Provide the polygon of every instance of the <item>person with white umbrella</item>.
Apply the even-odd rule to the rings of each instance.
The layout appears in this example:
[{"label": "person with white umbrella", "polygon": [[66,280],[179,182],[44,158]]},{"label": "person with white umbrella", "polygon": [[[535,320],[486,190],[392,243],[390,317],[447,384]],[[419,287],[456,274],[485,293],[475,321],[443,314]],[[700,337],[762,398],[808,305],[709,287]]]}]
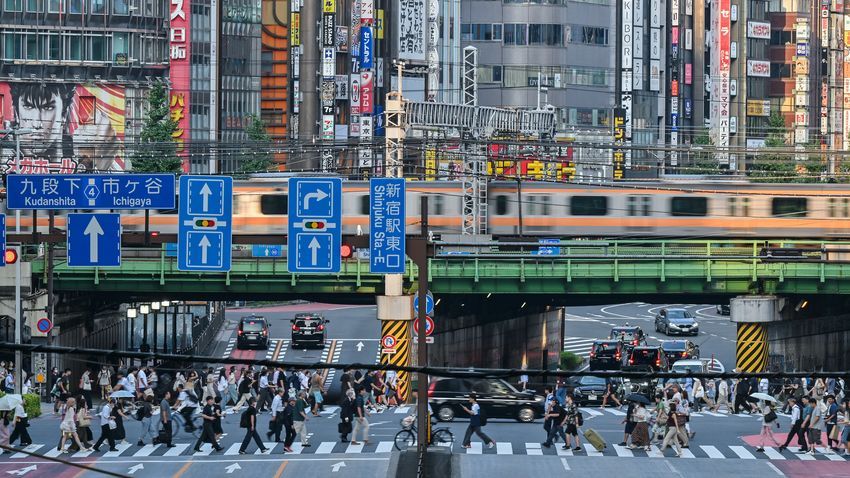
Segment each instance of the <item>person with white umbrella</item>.
[{"label": "person with white umbrella", "polygon": [[777,401],[771,396],[764,393],[755,393],[750,396],[760,400],[762,404],[760,410],[762,415],[761,420],[761,427],[759,447],[755,450],[758,452],[764,452],[765,443],[769,440],[777,447],[781,445],[776,439],[771,428],[774,424],[779,428],[778,416],[775,412],[774,402]]},{"label": "person with white umbrella", "polygon": [[28,422],[28,416],[23,405],[23,401],[20,395],[6,395],[0,399],[1,400],[5,399],[8,400],[16,396],[18,400],[14,407],[14,429],[9,439],[10,445],[20,438],[20,445],[23,447],[31,445],[32,441],[27,429],[29,425]]}]

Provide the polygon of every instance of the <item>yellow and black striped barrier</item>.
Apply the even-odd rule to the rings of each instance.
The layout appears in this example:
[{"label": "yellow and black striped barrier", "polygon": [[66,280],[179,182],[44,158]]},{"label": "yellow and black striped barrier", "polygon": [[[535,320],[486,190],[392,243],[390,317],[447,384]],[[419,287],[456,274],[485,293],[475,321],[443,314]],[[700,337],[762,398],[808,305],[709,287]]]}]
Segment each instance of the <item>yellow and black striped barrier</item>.
[{"label": "yellow and black striped barrier", "polygon": [[[381,322],[381,348],[380,361],[382,365],[387,365],[410,366],[411,355],[410,321],[389,320]],[[397,380],[397,395],[400,403],[408,399],[410,390],[410,376],[408,372],[399,370],[396,374]],[[394,347],[387,347],[385,342],[387,337],[391,337],[395,340]],[[391,349],[396,351],[393,353],[383,353]]]},{"label": "yellow and black striped barrier", "polygon": [[737,330],[736,353],[736,366],[739,372],[761,372],[766,370],[768,361],[768,354],[767,333],[765,325],[760,323],[739,323]]}]

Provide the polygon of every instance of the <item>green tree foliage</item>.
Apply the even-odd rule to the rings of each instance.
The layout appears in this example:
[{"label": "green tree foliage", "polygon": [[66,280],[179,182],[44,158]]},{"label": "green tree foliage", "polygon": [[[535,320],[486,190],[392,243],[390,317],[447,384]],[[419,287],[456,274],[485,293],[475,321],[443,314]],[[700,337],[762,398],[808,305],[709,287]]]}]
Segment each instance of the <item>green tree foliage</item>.
[{"label": "green tree foliage", "polygon": [[[766,151],[756,155],[755,159],[748,169],[747,173],[750,179],[755,182],[776,182],[780,183],[795,182],[802,178],[798,175],[797,166],[792,148],[787,142],[786,136],[788,131],[786,127],[784,118],[779,112],[773,112],[768,121],[768,133],[765,140]],[[778,151],[785,148],[789,153]]]},{"label": "green tree foliage", "polygon": [[272,169],[274,161],[270,152],[271,142],[271,138],[267,131],[264,123],[262,119],[255,115],[251,115],[245,128],[245,132],[248,138],[248,142],[242,152],[243,159],[240,168],[241,172],[246,173],[265,172]]},{"label": "green tree foliage", "polygon": [[171,117],[169,107],[167,92],[163,84],[157,83],[151,89],[148,96],[148,108],[147,116],[144,120],[140,137],[141,141],[136,150],[131,156],[131,164],[133,171],[151,173],[156,172],[177,173],[181,171],[182,161],[177,155],[177,146],[172,135],[178,129],[178,125]]},{"label": "green tree foliage", "polygon": [[692,150],[689,154],[691,159],[689,165],[682,169],[682,174],[699,174],[703,175],[712,174],[718,174],[720,171],[720,166],[718,161],[714,152],[709,150],[712,143],[707,131],[703,130],[702,132],[694,137]]},{"label": "green tree foliage", "polygon": [[562,351],[560,354],[560,368],[563,370],[574,370],[581,366],[583,360],[581,356],[568,351]]}]

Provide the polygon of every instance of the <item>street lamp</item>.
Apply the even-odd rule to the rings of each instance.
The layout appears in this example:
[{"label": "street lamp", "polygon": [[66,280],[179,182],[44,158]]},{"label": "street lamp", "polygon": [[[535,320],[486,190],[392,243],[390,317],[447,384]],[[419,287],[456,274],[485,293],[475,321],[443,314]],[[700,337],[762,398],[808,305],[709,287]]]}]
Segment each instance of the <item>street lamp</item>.
[{"label": "street lamp", "polygon": [[169,307],[170,305],[170,301],[166,300],[165,300],[161,302],[162,307]]},{"label": "street lamp", "polygon": [[158,330],[158,313],[161,307],[160,302],[156,301],[151,303],[151,307],[154,311],[153,326],[153,330],[152,349],[155,354],[157,352]]},{"label": "street lamp", "polygon": [[126,314],[128,319],[130,319],[129,334],[129,349],[133,350],[134,346],[135,322],[136,316],[137,318],[138,312],[136,308],[128,308]]},{"label": "street lamp", "polygon": [[146,304],[142,304],[140,307],[140,311],[143,315],[143,333],[142,342],[140,345],[140,352],[146,352],[149,350],[148,339],[148,315],[150,311],[150,305]]}]

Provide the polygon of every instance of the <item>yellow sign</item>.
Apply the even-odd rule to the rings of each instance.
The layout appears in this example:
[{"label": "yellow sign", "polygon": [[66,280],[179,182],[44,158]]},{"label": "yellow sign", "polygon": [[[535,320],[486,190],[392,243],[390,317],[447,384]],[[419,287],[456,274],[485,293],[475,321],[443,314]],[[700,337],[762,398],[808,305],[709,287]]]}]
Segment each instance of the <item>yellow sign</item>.
[{"label": "yellow sign", "polygon": [[436,179],[437,172],[437,168],[436,151],[430,148],[425,150],[425,181],[432,181]]},{"label": "yellow sign", "polygon": [[797,75],[809,75],[809,62],[807,57],[796,57],[795,62],[795,71]]},{"label": "yellow sign", "polygon": [[747,116],[756,117],[770,117],[770,100],[747,100]]},{"label": "yellow sign", "polygon": [[46,378],[44,373],[38,373],[35,378],[36,382],[37,383],[42,384],[46,382]]},{"label": "yellow sign", "polygon": [[291,14],[290,33],[291,42],[291,46],[300,46],[300,13],[295,12]]},{"label": "yellow sign", "polygon": [[[376,31],[376,38],[380,40],[384,39],[384,9],[377,9]],[[847,43],[850,44],[850,42]]]},{"label": "yellow sign", "polygon": [[334,0],[323,0],[323,12],[326,13],[335,13],[336,9],[336,1]]}]

